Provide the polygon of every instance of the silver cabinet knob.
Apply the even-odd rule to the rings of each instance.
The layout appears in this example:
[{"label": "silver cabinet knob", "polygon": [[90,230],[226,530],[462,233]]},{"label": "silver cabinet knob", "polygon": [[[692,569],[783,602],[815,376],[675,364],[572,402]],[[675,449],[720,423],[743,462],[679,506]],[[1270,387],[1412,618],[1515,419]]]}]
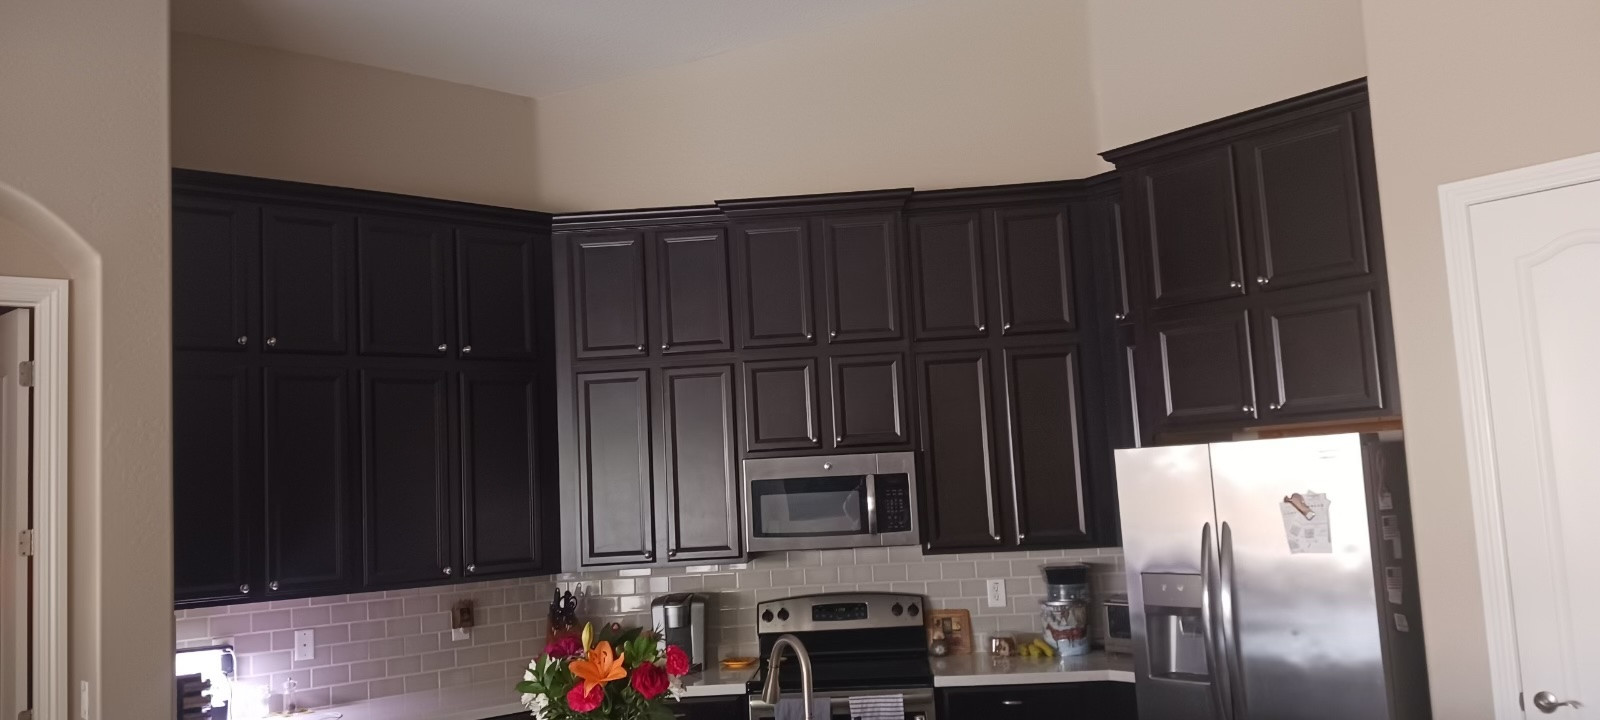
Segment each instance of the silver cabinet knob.
[{"label": "silver cabinet knob", "polygon": [[1246,414],[1252,414],[1255,410],[1254,406],[1250,405],[1245,405],[1240,409]]},{"label": "silver cabinet knob", "polygon": [[269,590],[276,591],[279,589],[279,583],[275,580],[268,583]]},{"label": "silver cabinet knob", "polygon": [[277,343],[276,337],[268,337],[265,344],[269,347],[275,347]]},{"label": "silver cabinet knob", "polygon": [[446,566],[442,568],[444,575],[448,576],[452,574],[452,567]]},{"label": "silver cabinet knob", "polygon": [[653,561],[655,557],[655,554],[653,550],[648,550],[643,553],[643,558],[647,561]]},{"label": "silver cabinet knob", "polygon": [[980,323],[977,327],[977,331],[981,333],[986,331],[986,324]]},{"label": "silver cabinet knob", "polygon": [[440,352],[446,352],[449,346],[445,343],[440,343],[436,349]]},{"label": "silver cabinet knob", "polygon": [[472,354],[472,346],[470,344],[464,345],[461,349],[462,354]]},{"label": "silver cabinet knob", "polygon": [[475,564],[470,564],[466,566],[466,571],[469,573],[475,573]]},{"label": "silver cabinet knob", "polygon": [[1229,286],[1232,289],[1241,289],[1243,286],[1242,282],[1236,280],[1234,281],[1230,281]]},{"label": "silver cabinet knob", "polygon": [[1265,276],[1257,276],[1256,281],[1257,285],[1266,285],[1270,283],[1270,279]]},{"label": "silver cabinet knob", "polygon": [[1550,714],[1563,707],[1569,707],[1575,709],[1581,709],[1583,704],[1575,700],[1562,701],[1555,695],[1548,691],[1540,691],[1533,696],[1533,705],[1543,713]]},{"label": "silver cabinet knob", "polygon": [[1281,409],[1281,404],[1276,402],[1268,404],[1268,409],[1273,411],[1277,411]]},{"label": "silver cabinet knob", "polygon": [[831,470],[833,466],[832,463],[828,463],[826,462],[821,466],[825,470]]},{"label": "silver cabinet knob", "polygon": [[645,351],[645,344],[641,343],[636,346],[636,352],[641,352],[641,353]]},{"label": "silver cabinet knob", "polygon": [[1023,701],[1019,700],[1011,699],[1001,701],[1002,706],[1007,706],[1014,707],[1023,705]]},{"label": "silver cabinet knob", "polygon": [[245,346],[248,342],[248,336],[242,335],[236,338],[237,345]]},{"label": "silver cabinet knob", "polygon": [[814,335],[811,331],[807,331],[804,335],[805,339],[809,341],[814,339]]},{"label": "silver cabinet knob", "polygon": [[1004,322],[1002,325],[1002,331],[1008,331],[1012,329],[1012,322]]},{"label": "silver cabinet knob", "polygon": [[830,330],[829,335],[830,339],[836,339],[838,334],[836,330]]},{"label": "silver cabinet knob", "polygon": [[1114,319],[1118,321],[1126,320],[1127,316],[1127,312],[1118,312],[1114,313]]},{"label": "silver cabinet knob", "polygon": [[250,585],[246,583],[239,586],[239,590],[241,594],[250,594]]},{"label": "silver cabinet knob", "polygon": [[666,351],[670,349],[670,343],[664,342],[661,345],[661,350]]}]

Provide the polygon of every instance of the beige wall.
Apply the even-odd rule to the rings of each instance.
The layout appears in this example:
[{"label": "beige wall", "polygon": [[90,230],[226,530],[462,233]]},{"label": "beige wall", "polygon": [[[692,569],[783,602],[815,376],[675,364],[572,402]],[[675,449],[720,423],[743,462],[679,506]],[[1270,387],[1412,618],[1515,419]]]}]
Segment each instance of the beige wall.
[{"label": "beige wall", "polygon": [[1404,402],[1423,601],[1435,717],[1458,720],[1490,717],[1487,656],[1475,552],[1437,191],[1440,184],[1600,150],[1600,86],[1593,81],[1600,64],[1600,5],[1588,0],[1543,0],[1534,4],[1481,0],[1366,0],[1365,11],[1367,49],[1401,385]]},{"label": "beige wall", "polygon": [[[90,680],[93,718],[171,718],[171,612],[169,231],[167,84],[167,3],[163,0],[8,0],[0,8],[0,190],[0,214],[8,217],[7,245],[0,245],[0,271],[50,271],[40,262],[47,257],[71,280],[70,385],[70,672],[74,681]],[[80,716],[76,692],[71,693],[72,718]],[[18,253],[17,241],[37,246]]]},{"label": "beige wall", "polygon": [[536,207],[537,188],[533,164],[533,99],[383,69],[178,33],[172,43],[172,153],[175,166],[526,208]]},{"label": "beige wall", "polygon": [[536,131],[540,198],[546,209],[557,211],[703,203],[722,198],[911,186],[925,189],[1069,178],[1095,171],[1093,117],[1089,98],[1083,4],[1058,0],[934,0],[848,26],[789,38],[538,100]]},{"label": "beige wall", "polygon": [[1109,149],[1364,76],[1361,0],[1136,0],[1088,0],[1094,89],[1098,129],[1097,150]]}]

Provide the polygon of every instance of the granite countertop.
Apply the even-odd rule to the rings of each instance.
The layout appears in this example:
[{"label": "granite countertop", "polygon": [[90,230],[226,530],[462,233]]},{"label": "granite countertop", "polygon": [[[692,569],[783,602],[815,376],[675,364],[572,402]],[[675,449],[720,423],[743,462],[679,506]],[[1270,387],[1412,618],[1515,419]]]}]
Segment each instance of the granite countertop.
[{"label": "granite countertop", "polygon": [[931,658],[935,687],[963,687],[1108,681],[1134,683],[1134,660],[1131,655],[1113,654],[1097,651],[1087,655],[1052,658],[1005,657],[984,653]]}]

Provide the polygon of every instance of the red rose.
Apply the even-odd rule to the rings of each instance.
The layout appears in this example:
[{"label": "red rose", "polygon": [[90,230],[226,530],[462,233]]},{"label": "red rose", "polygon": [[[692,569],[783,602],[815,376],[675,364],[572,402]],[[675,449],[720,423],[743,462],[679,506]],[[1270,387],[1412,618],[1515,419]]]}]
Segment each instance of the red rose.
[{"label": "red rose", "polygon": [[594,710],[601,705],[604,694],[603,686],[597,685],[592,688],[589,693],[584,694],[584,683],[580,682],[569,691],[566,697],[569,708],[576,713],[584,713]]},{"label": "red rose", "polygon": [[566,635],[548,643],[544,651],[547,656],[558,658],[566,658],[581,654],[583,650],[580,640],[576,637],[571,635]]},{"label": "red rose", "polygon": [[687,674],[690,670],[690,662],[686,653],[680,647],[673,645],[668,645],[666,652],[666,671],[674,676],[682,676]]},{"label": "red rose", "polygon": [[630,682],[633,689],[646,699],[653,699],[659,696],[667,689],[669,682],[668,675],[657,666],[651,663],[643,663],[632,672]]}]

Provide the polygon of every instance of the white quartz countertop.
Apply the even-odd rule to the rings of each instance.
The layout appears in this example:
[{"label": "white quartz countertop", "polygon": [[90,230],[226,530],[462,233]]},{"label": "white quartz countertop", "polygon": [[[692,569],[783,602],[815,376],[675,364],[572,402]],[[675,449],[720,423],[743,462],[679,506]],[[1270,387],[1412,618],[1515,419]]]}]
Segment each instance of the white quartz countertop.
[{"label": "white quartz countertop", "polygon": [[1043,659],[999,656],[983,653],[931,658],[935,687],[964,687],[1110,681],[1134,683],[1133,656],[1094,652],[1087,655]]}]

